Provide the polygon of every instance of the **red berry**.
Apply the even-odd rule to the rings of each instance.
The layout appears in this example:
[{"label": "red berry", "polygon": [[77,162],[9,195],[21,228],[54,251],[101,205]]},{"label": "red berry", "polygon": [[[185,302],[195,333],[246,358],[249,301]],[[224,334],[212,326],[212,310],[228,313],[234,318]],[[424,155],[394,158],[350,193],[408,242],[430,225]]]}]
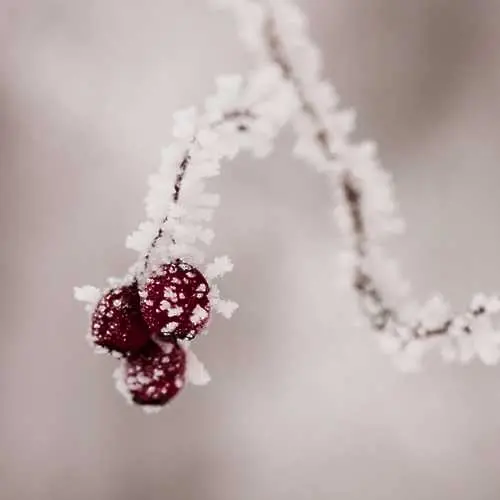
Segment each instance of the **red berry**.
[{"label": "red berry", "polygon": [[122,387],[130,396],[133,402],[140,405],[157,406],[165,405],[169,401],[178,393],[185,383],[186,359],[185,350],[174,340],[164,342],[160,345],[152,340],[138,352],[129,355],[124,362]]},{"label": "red berry", "polygon": [[151,336],[140,310],[140,302],[138,288],[136,282],[112,289],[103,295],[95,307],[92,317],[90,337],[94,344],[113,352],[124,354],[135,351],[141,348],[147,343]]},{"label": "red berry", "polygon": [[194,267],[179,260],[160,267],[158,271],[148,278],[143,289],[140,293],[142,314],[150,330],[159,334],[163,339],[171,336],[181,339],[191,340],[203,330],[208,322],[210,313],[209,286],[202,273]]}]

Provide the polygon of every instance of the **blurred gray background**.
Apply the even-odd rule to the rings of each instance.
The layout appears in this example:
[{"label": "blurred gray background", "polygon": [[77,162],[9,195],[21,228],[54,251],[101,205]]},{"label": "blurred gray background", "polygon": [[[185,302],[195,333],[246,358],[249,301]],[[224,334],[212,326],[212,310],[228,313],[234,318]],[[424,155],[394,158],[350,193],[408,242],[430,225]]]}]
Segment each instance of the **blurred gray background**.
[{"label": "blurred gray background", "polygon": [[[256,500],[350,499],[355,500],[498,500],[500,496],[500,368],[450,367],[431,359],[422,375],[404,375],[396,371],[367,332],[350,328],[350,302],[338,290],[335,275],[336,233],[329,218],[330,194],[320,176],[289,157],[290,135],[285,133],[272,157],[260,163],[245,155],[226,167],[213,186],[223,197],[214,222],[217,236],[212,252],[231,254],[236,270],[223,280],[222,291],[242,305],[230,322],[217,318],[195,348],[214,378],[206,388],[190,387],[164,412],[150,417],[127,405],[112,385],[113,360],[93,355],[86,343],[87,315],[72,298],[73,285],[104,283],[105,278],[122,274],[135,256],[124,248],[124,238],[142,219],[147,175],[159,165],[161,148],[170,142],[171,113],[202,100],[213,88],[214,75],[248,69],[252,60],[236,41],[231,16],[211,11],[204,1],[143,0],[0,0],[0,264],[1,268],[0,405],[0,496],[2,500]],[[420,299],[439,289],[460,309],[474,291],[494,291],[500,281],[499,167],[500,83],[500,0],[310,0],[301,3],[309,15],[313,37],[324,50],[326,75],[336,84],[344,104],[358,109],[359,136],[377,140],[384,164],[393,174],[409,233],[391,245]]]}]

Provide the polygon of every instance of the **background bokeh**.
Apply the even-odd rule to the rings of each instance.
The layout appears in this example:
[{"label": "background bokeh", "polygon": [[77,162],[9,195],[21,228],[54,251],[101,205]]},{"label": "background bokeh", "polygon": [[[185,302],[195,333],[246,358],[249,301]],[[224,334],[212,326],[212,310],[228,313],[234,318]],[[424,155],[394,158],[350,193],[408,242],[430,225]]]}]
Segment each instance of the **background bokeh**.
[{"label": "background bokeh", "polygon": [[[206,388],[189,387],[167,410],[151,417],[127,405],[112,385],[113,360],[92,354],[86,343],[87,315],[71,297],[74,284],[103,284],[106,277],[121,274],[135,257],[123,245],[125,237],[142,219],[147,175],[158,167],[161,147],[169,143],[172,112],[203,100],[217,74],[244,71],[252,61],[235,39],[231,16],[211,11],[204,1],[143,0],[0,0],[0,315],[0,497],[4,500],[187,500],[420,499],[497,500],[500,495],[500,370],[475,363],[467,367],[450,367],[431,359],[421,375],[404,375],[396,371],[367,332],[349,327],[350,296],[338,290],[335,274],[336,232],[328,214],[331,198],[323,179],[288,155],[291,137],[285,132],[275,153],[263,163],[242,155],[212,185],[223,197],[214,222],[217,236],[212,252],[231,254],[236,270],[224,279],[222,291],[242,305],[231,321],[215,318],[209,335],[200,340],[196,349],[214,378]],[[334,82],[346,105],[358,109],[359,136],[377,140],[384,165],[394,173],[400,206],[408,224],[408,233],[391,246],[420,298],[441,289],[459,309],[474,291],[494,291],[500,282],[499,169],[500,89],[500,0],[303,0],[314,38],[324,51],[326,75]]]}]

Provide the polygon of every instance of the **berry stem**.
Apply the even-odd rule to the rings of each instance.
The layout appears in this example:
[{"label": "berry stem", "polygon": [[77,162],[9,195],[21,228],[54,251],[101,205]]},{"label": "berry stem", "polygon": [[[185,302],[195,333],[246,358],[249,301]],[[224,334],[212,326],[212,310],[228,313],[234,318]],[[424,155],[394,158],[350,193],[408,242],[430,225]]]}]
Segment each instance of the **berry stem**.
[{"label": "berry stem", "polygon": [[[227,112],[219,119],[212,122],[209,126],[210,130],[215,131],[224,124],[233,122],[237,123],[237,132],[244,133],[249,130],[249,124],[246,122],[257,119],[255,115],[250,109],[236,109]],[[174,204],[178,202],[181,193],[182,183],[192,159],[190,151],[187,150],[179,166],[175,182],[172,200]],[[141,275],[146,275],[148,271],[152,253],[159,241],[164,235],[164,227],[168,219],[168,215],[165,215],[160,223],[157,231],[144,255]],[[191,139],[191,143],[196,143],[196,135]],[[172,243],[176,244],[174,237],[170,236]]]}]

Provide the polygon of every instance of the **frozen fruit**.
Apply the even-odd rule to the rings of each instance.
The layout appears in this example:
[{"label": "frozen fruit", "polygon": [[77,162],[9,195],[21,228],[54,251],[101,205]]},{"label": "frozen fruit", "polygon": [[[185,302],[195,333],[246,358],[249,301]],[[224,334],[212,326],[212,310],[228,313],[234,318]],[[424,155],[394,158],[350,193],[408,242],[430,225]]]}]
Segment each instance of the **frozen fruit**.
[{"label": "frozen fruit", "polygon": [[144,346],[150,338],[151,334],[141,314],[139,296],[136,282],[114,288],[104,294],[98,302],[92,314],[90,338],[95,345],[115,353],[125,354],[136,351]]},{"label": "frozen fruit", "polygon": [[179,260],[162,266],[148,278],[140,294],[141,298],[141,308],[143,316],[150,330],[164,338],[174,337],[178,339],[191,340],[205,328],[208,322],[210,314],[209,286],[203,274],[193,266]]},{"label": "frozen fruit", "polygon": [[128,356],[124,361],[122,372],[122,387],[130,397],[133,402],[140,405],[157,406],[164,405],[174,397],[185,384],[186,356],[184,349],[174,340],[158,343],[151,340],[139,351]]}]

